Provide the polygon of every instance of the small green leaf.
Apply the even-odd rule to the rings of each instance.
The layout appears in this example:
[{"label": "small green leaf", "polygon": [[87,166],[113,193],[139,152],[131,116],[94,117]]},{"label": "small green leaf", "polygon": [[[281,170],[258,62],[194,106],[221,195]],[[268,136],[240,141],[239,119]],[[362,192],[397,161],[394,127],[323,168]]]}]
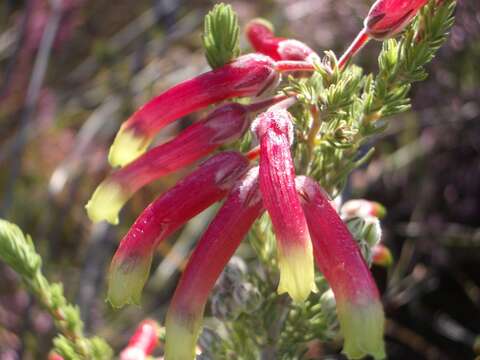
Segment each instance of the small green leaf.
[{"label": "small green leaf", "polygon": [[204,22],[204,32],[202,39],[205,50],[208,63],[214,69],[222,66],[239,56],[240,52],[239,39],[239,33],[240,31],[237,16],[231,6],[221,3],[216,5],[206,16]]}]

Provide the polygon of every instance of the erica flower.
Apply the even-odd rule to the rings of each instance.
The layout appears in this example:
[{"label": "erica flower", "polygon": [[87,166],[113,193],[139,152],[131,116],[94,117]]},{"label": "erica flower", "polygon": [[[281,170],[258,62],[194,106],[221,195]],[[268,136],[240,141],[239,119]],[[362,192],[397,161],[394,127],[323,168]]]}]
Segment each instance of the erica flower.
[{"label": "erica flower", "polygon": [[335,295],[338,317],[344,338],[344,352],[349,358],[358,359],[370,354],[377,359],[385,358],[383,337],[384,317],[382,306],[376,285],[355,241],[324,193],[318,184],[310,178],[301,176],[297,178],[297,186],[301,195],[302,203],[312,240],[315,258],[318,266],[330,285]]},{"label": "erica flower", "polygon": [[260,186],[265,207],[270,216],[277,240],[278,252],[278,263],[280,270],[279,292],[287,292],[296,301],[304,301],[314,287],[314,272],[312,248],[306,222],[295,187],[295,175],[294,166],[290,150],[290,146],[293,140],[293,127],[290,114],[284,109],[276,109],[272,109],[258,116],[252,125],[252,129],[256,133],[260,143]]},{"label": "erica flower", "polygon": [[259,54],[249,54],[240,57],[223,67],[207,72],[192,79],[183,82],[171,88],[144,105],[131,116],[121,127],[110,150],[109,161],[114,166],[122,166],[130,162],[143,153],[157,132],[171,122],[183,116],[224,100],[236,97],[257,96],[263,93],[270,87],[275,84],[278,77],[274,61],[269,57]]},{"label": "erica flower", "polygon": [[159,334],[159,328],[157,323],[153,320],[148,319],[141,322],[135,331],[134,335],[130,339],[127,347],[121,352],[120,356],[120,360],[144,360],[152,353],[159,342],[158,338]]},{"label": "erica flower", "polygon": [[114,224],[118,223],[118,213],[128,199],[140,188],[158,178],[178,170],[194,162],[210,153],[223,144],[237,139],[242,135],[249,124],[248,120],[249,108],[240,104],[232,103],[223,106],[215,110],[203,120],[189,127],[172,140],[156,147],[146,153],[125,167],[114,172],[99,185],[86,207],[90,218],[94,221],[106,220]]},{"label": "erica flower", "polygon": [[233,184],[247,169],[249,161],[239,153],[233,152],[223,152],[211,158],[201,165],[198,169],[182,180],[147,207],[138,218],[122,240],[110,265],[108,296],[109,300],[113,306],[119,307],[129,303],[139,303],[142,290],[149,272],[154,251],[158,244],[190,219],[226,195]]},{"label": "erica flower", "polygon": [[384,40],[393,37],[402,31],[410,22],[418,12],[429,0],[377,0],[372,6],[364,22],[364,27],[341,58],[339,62],[340,68],[344,67],[350,58],[354,56],[368,41],[371,38],[379,40]]},{"label": "erica flower", "polygon": [[234,187],[220,210],[199,241],[197,246],[191,256],[175,291],[166,319],[166,359],[171,360],[185,360],[194,359],[196,341],[200,330],[205,305],[215,282],[256,219],[260,216],[263,210],[261,197],[258,184],[258,168],[253,168]]},{"label": "erica flower", "polygon": [[393,37],[404,29],[418,12],[418,10],[426,4],[429,0],[377,0],[371,8],[364,23],[367,34],[371,37],[380,40]]},{"label": "erica flower", "polygon": [[248,23],[245,32],[248,39],[254,50],[269,56],[275,60],[290,60],[307,61],[311,62],[315,61],[319,61],[319,56],[309,47],[305,44],[297,40],[278,37],[275,38],[272,25],[264,19],[254,19]]}]

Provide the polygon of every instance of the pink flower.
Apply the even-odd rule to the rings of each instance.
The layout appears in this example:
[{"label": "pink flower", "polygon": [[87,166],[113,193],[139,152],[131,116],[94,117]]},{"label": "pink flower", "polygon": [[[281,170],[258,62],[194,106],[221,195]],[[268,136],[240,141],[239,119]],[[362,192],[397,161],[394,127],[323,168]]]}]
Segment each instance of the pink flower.
[{"label": "pink flower", "polygon": [[339,67],[343,68],[347,63],[368,41],[371,38],[379,40],[384,40],[393,37],[402,31],[411,21],[418,12],[429,0],[377,0],[372,6],[364,22],[364,27],[359,33],[348,49],[342,56],[339,61]]},{"label": "pink flower", "polygon": [[125,167],[114,172],[99,185],[86,207],[90,218],[94,221],[106,220],[114,224],[118,223],[118,213],[128,199],[143,186],[158,178],[169,174],[189,165],[212,152],[223,144],[238,139],[244,132],[249,124],[248,118],[249,108],[240,104],[232,103],[219,107],[204,119],[189,127],[172,140],[154,148]]},{"label": "pink flower", "polygon": [[211,158],[205,162],[196,170],[148,206],[137,219],[129,231],[122,240],[111,263],[109,275],[108,299],[114,307],[119,307],[129,303],[139,303],[142,290],[148,276],[154,251],[158,244],[190,219],[217,201],[224,197],[235,182],[247,169],[249,162],[245,157],[236,152],[223,152]]},{"label": "pink flower", "polygon": [[280,270],[279,292],[287,292],[296,301],[304,301],[314,287],[314,270],[312,248],[306,222],[295,187],[295,175],[294,166],[290,150],[290,146],[293,140],[293,127],[290,114],[284,109],[276,109],[272,109],[258,116],[252,125],[252,130],[256,133],[260,143],[260,186],[265,207],[269,213],[277,240],[278,248],[278,263]]},{"label": "pink flower", "polygon": [[248,23],[245,31],[248,39],[255,51],[262,53],[269,56],[275,60],[289,60],[306,61],[311,62],[320,60],[318,54],[305,44],[297,40],[278,37],[275,38],[272,25],[264,19],[254,19]]},{"label": "pink flower", "polygon": [[170,360],[182,360],[193,359],[194,355],[196,342],[201,326],[204,308],[210,292],[223,269],[228,262],[256,219],[260,216],[263,211],[262,201],[258,185],[258,167],[250,170],[234,187],[220,210],[199,241],[197,246],[191,256],[175,291],[166,319],[166,358]]},{"label": "pink flower", "polygon": [[429,0],[377,0],[371,8],[365,20],[365,26],[366,32],[370,37],[381,40],[393,37],[403,30],[410,22],[417,13]]},{"label": "pink flower", "polygon": [[208,72],[174,86],[147,103],[134,113],[121,127],[110,150],[109,161],[114,166],[122,166],[132,161],[144,152],[155,134],[165,126],[178,118],[224,100],[236,97],[257,96],[263,93],[276,83],[278,76],[275,66],[275,62],[269,57],[259,54],[249,54],[240,57],[225,66]]},{"label": "pink flower", "polygon": [[296,181],[312,240],[314,253],[317,264],[330,285],[335,295],[338,317],[344,338],[344,352],[349,358],[358,359],[370,354],[377,359],[385,358],[383,337],[384,317],[382,306],[376,285],[355,241],[324,193],[318,184],[313,180],[307,177],[299,176]]},{"label": "pink flower", "polygon": [[159,343],[159,327],[157,323],[153,320],[148,319],[141,322],[135,331],[134,335],[130,339],[127,347],[121,352],[120,356],[120,360],[143,360],[147,359],[147,356],[151,354]]}]

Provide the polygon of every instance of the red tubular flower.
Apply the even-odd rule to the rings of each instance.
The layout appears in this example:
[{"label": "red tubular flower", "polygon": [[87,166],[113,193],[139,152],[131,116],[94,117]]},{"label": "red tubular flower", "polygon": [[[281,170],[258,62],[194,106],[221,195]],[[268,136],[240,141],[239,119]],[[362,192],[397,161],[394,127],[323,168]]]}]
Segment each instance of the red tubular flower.
[{"label": "red tubular flower", "polygon": [[245,32],[250,43],[255,50],[269,56],[275,60],[286,60],[307,61],[311,62],[315,61],[319,61],[319,56],[309,47],[305,44],[297,40],[278,37],[275,38],[272,25],[264,19],[254,19],[247,24]]},{"label": "red tubular flower", "polygon": [[278,76],[274,61],[269,57],[259,54],[249,54],[240,57],[225,66],[213,70],[181,83],[171,88],[144,105],[129,118],[121,127],[110,150],[109,161],[114,166],[122,166],[130,162],[143,153],[157,132],[171,122],[183,116],[211,105],[230,98],[260,95],[277,82]]},{"label": "red tubular flower", "polygon": [[111,263],[109,275],[108,299],[114,307],[120,307],[128,303],[139,303],[143,287],[149,272],[154,251],[157,245],[186,222],[212,204],[224,197],[235,182],[247,169],[249,162],[244,156],[236,152],[223,152],[211,158],[201,165],[198,169],[182,180],[147,207],[137,219],[121,242]]},{"label": "red tubular flower", "polygon": [[417,13],[429,0],[377,0],[371,8],[365,20],[365,25],[366,33],[372,38],[382,40],[395,36],[405,28]]},{"label": "red tubular flower", "polygon": [[260,143],[260,186],[265,206],[270,216],[278,243],[278,263],[280,271],[280,281],[278,289],[279,293],[288,292],[294,301],[304,301],[314,287],[314,270],[312,248],[305,219],[295,187],[295,171],[289,145],[293,142],[293,128],[290,114],[284,109],[272,109],[258,116],[252,125],[252,129],[256,133]]},{"label": "red tubular flower", "polygon": [[314,180],[300,175],[296,181],[312,240],[315,258],[318,266],[330,285],[335,295],[338,317],[344,338],[344,353],[350,358],[357,359],[369,354],[380,360],[385,357],[383,337],[384,317],[382,306],[376,285],[355,241],[324,193],[318,184]]},{"label": "red tubular flower", "polygon": [[166,359],[171,360],[187,360],[195,358],[195,345],[201,326],[204,308],[209,294],[217,279],[256,219],[260,216],[263,211],[262,201],[258,184],[258,166],[248,172],[244,178],[237,183],[230,193],[224,204],[203,235],[191,256],[175,291],[166,319]]},{"label": "red tubular flower", "polygon": [[339,67],[343,68],[346,64],[368,41],[371,38],[379,40],[383,40],[394,37],[404,29],[418,12],[429,0],[377,0],[372,6],[364,22],[364,29],[358,35],[344,54],[339,61]]},{"label": "red tubular flower", "polygon": [[159,327],[157,323],[153,320],[148,319],[141,322],[135,331],[134,335],[130,339],[127,347],[121,352],[120,356],[120,360],[144,360],[152,353],[159,342],[158,338],[159,334]]},{"label": "red tubular flower", "polygon": [[99,221],[106,220],[114,224],[118,223],[118,213],[128,199],[140,188],[158,178],[178,170],[194,162],[212,152],[224,143],[238,139],[248,126],[249,107],[234,103],[223,106],[214,111],[203,120],[189,127],[174,139],[149,151],[125,167],[114,172],[99,185],[86,207],[88,214],[92,221]]}]

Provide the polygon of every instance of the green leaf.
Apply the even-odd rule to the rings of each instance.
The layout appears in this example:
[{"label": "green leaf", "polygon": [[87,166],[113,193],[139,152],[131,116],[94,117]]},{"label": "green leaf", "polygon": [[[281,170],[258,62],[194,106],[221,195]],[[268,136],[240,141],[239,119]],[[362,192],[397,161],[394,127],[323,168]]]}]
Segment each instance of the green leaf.
[{"label": "green leaf", "polygon": [[221,3],[216,5],[206,16],[204,22],[204,33],[202,37],[203,45],[205,49],[206,57],[209,64],[213,69],[223,66],[240,55],[239,36],[240,31],[237,16],[231,6]]}]

